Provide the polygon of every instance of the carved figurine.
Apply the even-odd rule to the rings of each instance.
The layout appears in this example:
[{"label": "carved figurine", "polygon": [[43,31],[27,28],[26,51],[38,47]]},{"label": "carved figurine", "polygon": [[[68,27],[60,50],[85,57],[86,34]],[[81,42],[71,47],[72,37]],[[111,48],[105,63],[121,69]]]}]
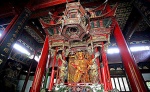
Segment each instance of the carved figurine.
[{"label": "carved figurine", "polygon": [[63,83],[64,83],[65,80],[67,76],[67,62],[66,61],[62,59],[62,55],[60,53],[59,56],[60,60],[61,58],[62,63],[60,67],[60,82]]}]

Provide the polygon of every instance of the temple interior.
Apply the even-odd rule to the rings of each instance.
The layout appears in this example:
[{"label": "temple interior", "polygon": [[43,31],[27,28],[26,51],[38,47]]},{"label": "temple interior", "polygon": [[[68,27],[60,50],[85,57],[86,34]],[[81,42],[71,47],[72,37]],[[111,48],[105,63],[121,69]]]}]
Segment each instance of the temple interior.
[{"label": "temple interior", "polygon": [[0,92],[150,92],[150,6],[150,0],[1,0],[0,3]]}]

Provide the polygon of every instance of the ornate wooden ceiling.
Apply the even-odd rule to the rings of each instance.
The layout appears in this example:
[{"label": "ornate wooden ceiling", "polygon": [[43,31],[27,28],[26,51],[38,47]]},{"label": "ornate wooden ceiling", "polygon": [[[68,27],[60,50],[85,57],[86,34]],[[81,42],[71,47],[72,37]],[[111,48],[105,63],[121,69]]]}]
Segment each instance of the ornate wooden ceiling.
[{"label": "ornate wooden ceiling", "polygon": [[43,43],[44,41],[43,37],[42,39],[41,36],[39,36],[37,32],[33,31],[35,30],[37,30],[30,27],[31,26],[27,26],[24,28],[38,43]]},{"label": "ornate wooden ceiling", "polygon": [[132,6],[133,8],[132,4],[132,0],[128,2],[120,2],[118,5],[118,7],[116,13],[116,17],[122,31],[124,29],[125,25],[132,10]]}]

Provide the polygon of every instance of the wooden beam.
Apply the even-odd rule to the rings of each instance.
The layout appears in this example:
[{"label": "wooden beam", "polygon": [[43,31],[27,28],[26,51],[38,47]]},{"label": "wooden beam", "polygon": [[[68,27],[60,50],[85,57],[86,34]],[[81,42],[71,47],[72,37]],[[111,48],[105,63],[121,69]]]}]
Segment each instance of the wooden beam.
[{"label": "wooden beam", "polygon": [[9,17],[10,16],[14,16],[16,14],[12,11],[8,12],[2,13],[0,11],[0,19],[3,18]]},{"label": "wooden beam", "polygon": [[[66,3],[67,3],[66,0],[51,0],[52,1],[48,1],[37,5],[33,6],[32,10],[35,11],[33,10],[37,10],[49,7],[61,4]],[[75,1],[73,0],[67,0],[68,2]]]},{"label": "wooden beam", "polygon": [[37,33],[44,41],[45,38],[41,32],[40,31],[40,30],[35,27],[32,23],[28,23],[28,26],[34,30],[36,34]]},{"label": "wooden beam", "polygon": [[[49,12],[53,12],[53,10],[48,8],[47,6],[45,10],[45,8],[41,9],[40,8],[40,12],[39,10],[35,10],[33,14],[32,14],[30,18],[39,18],[43,16],[47,16]],[[87,7],[85,8],[93,6],[98,6],[102,4],[101,2],[91,2],[89,3],[85,3],[84,2],[83,7]],[[65,7],[61,7],[63,8],[59,8],[54,11],[56,11],[60,13],[64,11],[65,9]]]}]

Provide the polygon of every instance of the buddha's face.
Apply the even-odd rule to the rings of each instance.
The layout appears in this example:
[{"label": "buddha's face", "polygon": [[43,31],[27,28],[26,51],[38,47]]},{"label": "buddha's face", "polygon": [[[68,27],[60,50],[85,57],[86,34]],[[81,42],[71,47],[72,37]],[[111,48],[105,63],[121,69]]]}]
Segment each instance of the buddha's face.
[{"label": "buddha's face", "polygon": [[84,53],[83,52],[79,52],[77,53],[78,59],[83,59],[84,57]]}]

